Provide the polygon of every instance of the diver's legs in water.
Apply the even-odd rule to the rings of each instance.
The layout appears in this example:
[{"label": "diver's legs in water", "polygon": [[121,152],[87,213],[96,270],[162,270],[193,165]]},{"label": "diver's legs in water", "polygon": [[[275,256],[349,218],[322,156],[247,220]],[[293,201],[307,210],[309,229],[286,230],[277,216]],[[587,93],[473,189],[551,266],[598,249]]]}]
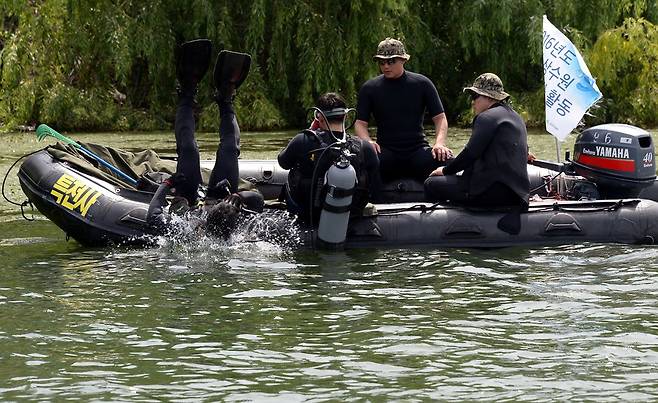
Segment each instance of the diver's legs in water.
[{"label": "diver's legs in water", "polygon": [[213,74],[215,88],[215,99],[219,108],[220,118],[220,139],[216,155],[216,159],[209,182],[208,191],[208,197],[213,198],[221,197],[222,191],[218,185],[222,180],[228,180],[231,193],[237,192],[239,177],[238,158],[240,154],[240,132],[233,106],[233,101],[238,87],[244,82],[250,69],[251,57],[247,54],[223,50],[218,55]]},{"label": "diver's legs in water", "polygon": [[179,95],[179,99],[176,114],[175,127],[176,149],[178,158],[176,170],[176,174],[182,174],[185,180],[177,186],[178,195],[186,198],[191,205],[197,200],[197,188],[201,182],[199,151],[195,136],[194,100],[193,96]]},{"label": "diver's legs in water", "polygon": [[178,159],[176,170],[176,174],[182,174],[186,179],[177,186],[178,195],[186,198],[192,205],[196,200],[198,187],[201,181],[199,149],[195,137],[195,126],[194,109],[198,83],[204,76],[209,66],[211,49],[211,42],[205,38],[184,43],[177,48],[176,55],[176,69],[178,84],[178,100],[175,123],[176,148]]},{"label": "diver's legs in water", "polygon": [[238,158],[240,154],[240,131],[232,102],[226,101],[224,102],[218,102],[220,117],[220,125],[219,134],[220,138],[216,156],[215,164],[210,177],[208,188],[208,196],[217,198],[219,190],[216,185],[224,179],[228,180],[231,193],[237,192],[238,187],[239,175]]}]

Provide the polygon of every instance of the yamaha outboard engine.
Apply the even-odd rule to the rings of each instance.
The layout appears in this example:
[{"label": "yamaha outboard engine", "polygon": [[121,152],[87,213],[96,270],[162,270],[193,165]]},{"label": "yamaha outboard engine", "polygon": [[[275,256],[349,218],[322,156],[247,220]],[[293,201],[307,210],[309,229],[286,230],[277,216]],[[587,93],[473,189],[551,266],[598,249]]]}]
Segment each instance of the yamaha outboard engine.
[{"label": "yamaha outboard engine", "polygon": [[654,162],[654,147],[651,135],[647,131],[634,126],[623,124],[605,124],[586,129],[577,137],[574,147],[574,158],[572,165],[576,173],[588,179],[596,184],[603,198],[630,198],[637,197],[641,190],[645,187],[653,184],[656,178],[656,170]]},{"label": "yamaha outboard engine", "polygon": [[357,180],[357,176],[355,170],[347,159],[343,155],[341,158],[328,169],[325,176],[325,184],[327,191],[320,217],[318,232],[318,238],[328,247],[338,248],[342,245],[346,238],[353,193]]}]

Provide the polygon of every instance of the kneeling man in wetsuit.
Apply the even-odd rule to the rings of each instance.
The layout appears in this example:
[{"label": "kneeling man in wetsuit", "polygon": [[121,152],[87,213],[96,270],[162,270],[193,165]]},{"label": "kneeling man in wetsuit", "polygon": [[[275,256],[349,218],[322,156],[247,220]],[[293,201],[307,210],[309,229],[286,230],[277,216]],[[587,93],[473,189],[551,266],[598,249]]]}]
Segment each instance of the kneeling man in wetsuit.
[{"label": "kneeling man in wetsuit", "polygon": [[[425,195],[429,201],[449,201],[473,206],[490,207],[509,206],[519,210],[527,208],[530,187],[527,171],[528,150],[526,125],[523,120],[506,101],[510,97],[504,90],[502,82],[498,76],[492,73],[486,73],[479,76],[470,87],[464,88],[464,92],[470,93],[475,115],[471,137],[459,155],[444,166],[434,170],[425,182]],[[455,175],[462,170],[462,176]]]},{"label": "kneeling man in wetsuit", "polygon": [[348,159],[356,171],[357,179],[356,188],[352,198],[351,217],[360,216],[363,209],[371,198],[375,197],[379,189],[379,163],[376,151],[370,143],[353,136],[346,135],[345,142],[342,141],[345,129],[344,121],[347,110],[345,101],[339,94],[329,92],[319,97],[316,108],[321,112],[316,112],[317,130],[308,129],[296,135],[278,155],[278,163],[282,168],[290,170],[286,189],[286,203],[290,212],[299,216],[303,222],[313,225],[319,221],[323,195],[325,173],[336,160],[341,152],[336,146],[347,147]]}]

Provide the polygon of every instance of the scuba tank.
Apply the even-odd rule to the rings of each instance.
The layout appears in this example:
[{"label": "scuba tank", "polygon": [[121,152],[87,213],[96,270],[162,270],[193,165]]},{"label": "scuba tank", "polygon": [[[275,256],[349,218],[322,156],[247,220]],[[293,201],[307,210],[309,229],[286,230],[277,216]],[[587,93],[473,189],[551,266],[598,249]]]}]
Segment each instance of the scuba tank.
[{"label": "scuba tank", "polygon": [[330,166],[325,175],[326,195],[320,215],[318,231],[318,239],[323,242],[326,246],[336,247],[340,247],[346,238],[352,200],[353,195],[357,180],[356,172],[346,157],[342,156],[339,160]]}]

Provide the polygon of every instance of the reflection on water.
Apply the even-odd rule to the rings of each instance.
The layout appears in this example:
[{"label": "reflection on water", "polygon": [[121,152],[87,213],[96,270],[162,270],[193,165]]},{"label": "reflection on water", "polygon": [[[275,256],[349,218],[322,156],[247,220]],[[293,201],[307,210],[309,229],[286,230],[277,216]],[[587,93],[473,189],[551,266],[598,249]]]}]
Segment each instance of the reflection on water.
[{"label": "reflection on water", "polygon": [[362,250],[331,253],[296,249],[279,242],[250,241],[248,231],[228,244],[199,239],[189,243],[164,239],[154,247],[143,249],[109,248],[89,249],[67,241],[61,231],[46,220],[24,222],[16,210],[3,203],[0,218],[0,362],[0,401],[44,400],[176,401],[315,400],[613,400],[652,401],[658,396],[658,247],[586,244],[550,248],[485,250],[452,249]]}]

